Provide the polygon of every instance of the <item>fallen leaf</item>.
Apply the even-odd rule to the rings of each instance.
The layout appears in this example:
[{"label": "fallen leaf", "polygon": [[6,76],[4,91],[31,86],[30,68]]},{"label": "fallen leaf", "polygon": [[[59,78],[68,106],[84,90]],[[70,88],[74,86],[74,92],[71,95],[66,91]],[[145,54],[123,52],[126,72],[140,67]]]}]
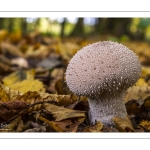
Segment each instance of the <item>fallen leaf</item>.
[{"label": "fallen leaf", "polygon": [[4,102],[9,101],[9,94],[7,94],[7,93],[2,87],[1,85],[0,88],[0,101]]},{"label": "fallen leaf", "polygon": [[0,63],[0,74],[10,73],[10,72],[14,71],[10,66],[1,62]]},{"label": "fallen leaf", "polygon": [[141,78],[136,82],[136,86],[148,86],[148,85],[143,78]]},{"label": "fallen leaf", "polygon": [[102,132],[103,126],[104,125],[100,122],[97,122],[96,124],[89,127],[85,128],[83,132]]},{"label": "fallen leaf", "polygon": [[36,102],[43,101],[48,101],[55,102],[59,105],[67,105],[75,102],[76,101],[78,100],[76,98],[72,99],[70,95],[61,95],[45,93],[39,93],[35,91],[29,91],[25,93],[22,93],[16,90],[13,90],[8,87],[1,84],[0,85],[0,94],[2,95],[1,100],[3,102],[17,100],[21,100],[27,103],[28,104],[32,104]]},{"label": "fallen leaf", "polygon": [[45,58],[49,56],[50,51],[49,47],[48,47],[44,45],[40,45],[40,47],[36,49],[35,48],[34,46],[29,47],[26,51],[26,58],[30,58],[41,59]]},{"label": "fallen leaf", "polygon": [[142,66],[142,75],[140,76],[145,77],[150,75],[150,67],[146,67]]},{"label": "fallen leaf", "polygon": [[76,118],[69,120],[71,119],[63,120],[58,122],[54,121],[50,121],[45,118],[40,116],[39,119],[43,121],[48,124],[51,128],[57,132],[76,132],[79,124],[84,121],[84,117],[82,118]]},{"label": "fallen leaf", "polygon": [[20,50],[20,49],[15,46],[12,44],[6,42],[2,42],[0,46],[1,46],[1,50],[2,54],[4,54],[8,55],[8,54],[12,57],[17,57],[15,56],[19,57],[23,57],[23,55]]},{"label": "fallen leaf", "polygon": [[1,102],[0,103],[0,116],[1,120],[4,119],[2,120],[6,120],[10,119],[15,116],[19,114],[19,112],[20,112],[26,108],[27,108],[27,104],[25,102],[18,100],[14,100],[16,101]]},{"label": "fallen leaf", "polygon": [[46,104],[45,108],[49,113],[53,114],[54,118],[55,116],[55,121],[59,121],[71,118],[81,117],[85,117],[85,111],[74,110],[61,107],[50,104]]},{"label": "fallen leaf", "polygon": [[23,81],[16,83],[12,85],[9,85],[9,86],[12,90],[16,90],[23,93],[30,91],[45,92],[45,89],[43,83],[38,80],[23,80]]},{"label": "fallen leaf", "polygon": [[0,55],[0,62],[9,66],[11,65],[11,61],[6,57],[4,55]]},{"label": "fallen leaf", "polygon": [[70,60],[75,53],[80,49],[81,49],[81,46],[77,45],[76,43],[68,42],[64,43],[60,42],[58,43],[58,47],[57,51],[64,59],[69,60]]},{"label": "fallen leaf", "polygon": [[150,131],[150,121],[146,120],[144,120],[140,122],[139,125],[140,125]]},{"label": "fallen leaf", "polygon": [[129,118],[127,117],[129,116],[124,117],[126,118],[114,117],[112,119],[114,122],[117,128],[120,132],[134,132],[135,131]]},{"label": "fallen leaf", "polygon": [[132,87],[131,87],[128,89],[124,99],[125,100],[125,104],[126,103],[131,100],[143,100],[148,94],[149,96],[150,90],[150,86],[134,86]]},{"label": "fallen leaf", "polygon": [[129,101],[125,104],[128,115],[132,115],[135,114],[133,115],[138,114],[141,112],[140,105],[137,100],[133,100]]},{"label": "fallen leaf", "polygon": [[20,115],[19,117],[16,118],[8,124],[3,125],[5,124],[1,124],[1,126],[5,126],[4,127],[0,129],[0,132],[15,132],[15,128],[16,128],[18,124],[21,119]]}]

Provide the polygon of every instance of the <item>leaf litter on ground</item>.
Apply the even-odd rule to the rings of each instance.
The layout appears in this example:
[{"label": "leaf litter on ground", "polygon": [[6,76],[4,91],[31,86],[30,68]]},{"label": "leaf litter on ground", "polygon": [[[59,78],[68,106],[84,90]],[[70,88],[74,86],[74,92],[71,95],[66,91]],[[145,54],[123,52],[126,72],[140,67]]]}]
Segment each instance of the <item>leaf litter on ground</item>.
[{"label": "leaf litter on ground", "polygon": [[128,89],[124,99],[127,110],[128,117],[124,118],[114,117],[113,120],[115,124],[113,128],[98,122],[94,125],[89,125],[87,114],[89,108],[87,98],[85,97],[79,97],[73,94],[68,88],[65,82],[65,72],[68,62],[77,51],[87,44],[95,42],[99,40],[106,40],[110,38],[99,38],[99,37],[91,39],[71,38],[67,39],[44,37],[38,32],[33,32],[22,38],[19,32],[15,34],[10,34],[8,31],[0,30],[0,77],[1,81],[0,88],[0,131],[3,132],[149,132],[150,130],[149,124],[150,116],[150,55],[149,50],[150,44],[142,41],[124,41],[123,44],[129,47],[138,55],[142,65],[142,74],[136,85]]}]

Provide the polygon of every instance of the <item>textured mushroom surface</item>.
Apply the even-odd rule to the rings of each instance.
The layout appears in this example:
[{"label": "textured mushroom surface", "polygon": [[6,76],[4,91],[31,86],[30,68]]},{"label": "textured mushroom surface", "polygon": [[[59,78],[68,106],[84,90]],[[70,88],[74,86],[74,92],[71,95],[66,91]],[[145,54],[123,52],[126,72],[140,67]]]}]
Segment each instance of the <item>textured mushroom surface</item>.
[{"label": "textured mushroom surface", "polygon": [[[122,104],[115,106],[120,110],[122,106],[125,109],[123,102],[123,94],[126,89],[131,86],[139,79],[141,72],[141,65],[139,61],[137,56],[131,50],[125,46],[116,42],[106,41],[98,42],[84,47],[73,56],[68,65],[66,72],[66,80],[67,84],[71,91],[78,95],[83,95],[89,97],[89,103],[96,103],[99,105],[103,106],[105,102],[109,103],[109,99],[113,99],[115,104],[115,98],[120,99]],[[125,110],[122,112],[126,112]],[[90,108],[93,109],[95,108]],[[117,101],[118,104],[118,100]]]}]

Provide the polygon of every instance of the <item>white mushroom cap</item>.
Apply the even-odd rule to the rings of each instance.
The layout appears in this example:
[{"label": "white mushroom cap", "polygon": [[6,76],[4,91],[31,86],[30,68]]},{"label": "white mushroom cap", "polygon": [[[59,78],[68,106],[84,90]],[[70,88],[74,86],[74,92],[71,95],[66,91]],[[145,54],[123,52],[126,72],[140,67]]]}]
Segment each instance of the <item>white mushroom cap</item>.
[{"label": "white mushroom cap", "polygon": [[87,46],[82,48],[80,51],[78,51],[70,61],[67,68],[66,73],[66,80],[67,84],[71,91],[78,95],[83,95],[91,98],[92,97],[98,97],[103,95],[107,92],[108,96],[114,95],[119,92],[126,89],[131,86],[137,81],[140,76],[141,72],[141,65],[139,61],[137,56],[129,49],[125,46],[116,42],[108,41],[104,41],[102,42],[98,42]]}]

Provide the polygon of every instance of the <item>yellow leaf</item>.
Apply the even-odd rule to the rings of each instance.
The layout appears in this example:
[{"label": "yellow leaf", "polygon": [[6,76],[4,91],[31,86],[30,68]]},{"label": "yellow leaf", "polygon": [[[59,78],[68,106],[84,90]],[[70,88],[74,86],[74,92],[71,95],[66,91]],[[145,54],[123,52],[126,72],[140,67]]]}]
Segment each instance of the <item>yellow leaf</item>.
[{"label": "yellow leaf", "polygon": [[135,131],[129,118],[127,117],[129,116],[124,117],[126,118],[114,117],[112,119],[114,122],[117,128],[120,132],[134,132]]},{"label": "yellow leaf", "polygon": [[144,127],[150,131],[150,121],[146,120],[142,120],[144,121],[141,121],[139,125],[140,125]]},{"label": "yellow leaf", "polygon": [[[12,100],[13,102],[13,100],[17,100],[17,97],[23,94],[23,93],[18,92],[20,91],[13,90],[8,87],[1,84],[0,85],[0,89],[5,90],[3,91],[7,94],[9,98],[6,99],[6,98],[0,100],[4,102]],[[4,94],[4,96],[5,96],[5,95]]]},{"label": "yellow leaf", "polygon": [[59,42],[58,45],[58,51],[63,58],[67,60],[70,60],[75,53],[80,49],[81,49],[81,46],[78,45],[74,43],[69,42],[63,43]]},{"label": "yellow leaf", "polygon": [[45,89],[43,83],[38,80],[24,80],[22,81],[12,85],[9,85],[10,88],[14,90],[16,90],[23,93],[30,91],[45,92]]},{"label": "yellow leaf", "polygon": [[34,47],[34,46],[29,47],[26,52],[26,56],[27,58],[31,58],[42,59],[48,56],[50,52],[49,48],[47,47],[49,46],[42,45],[41,44],[39,48],[35,50]]},{"label": "yellow leaf", "polygon": [[150,75],[150,67],[142,67],[142,77],[144,77]]},{"label": "yellow leaf", "polygon": [[141,78],[136,82],[136,86],[148,86],[148,85],[143,78]]},{"label": "yellow leaf", "polygon": [[28,80],[33,79],[34,79],[35,73],[34,69],[30,69],[32,70],[24,71],[22,70],[14,72],[4,78],[3,77],[3,81],[2,79],[4,85],[8,86],[16,83],[21,81],[25,79],[30,79]]}]

